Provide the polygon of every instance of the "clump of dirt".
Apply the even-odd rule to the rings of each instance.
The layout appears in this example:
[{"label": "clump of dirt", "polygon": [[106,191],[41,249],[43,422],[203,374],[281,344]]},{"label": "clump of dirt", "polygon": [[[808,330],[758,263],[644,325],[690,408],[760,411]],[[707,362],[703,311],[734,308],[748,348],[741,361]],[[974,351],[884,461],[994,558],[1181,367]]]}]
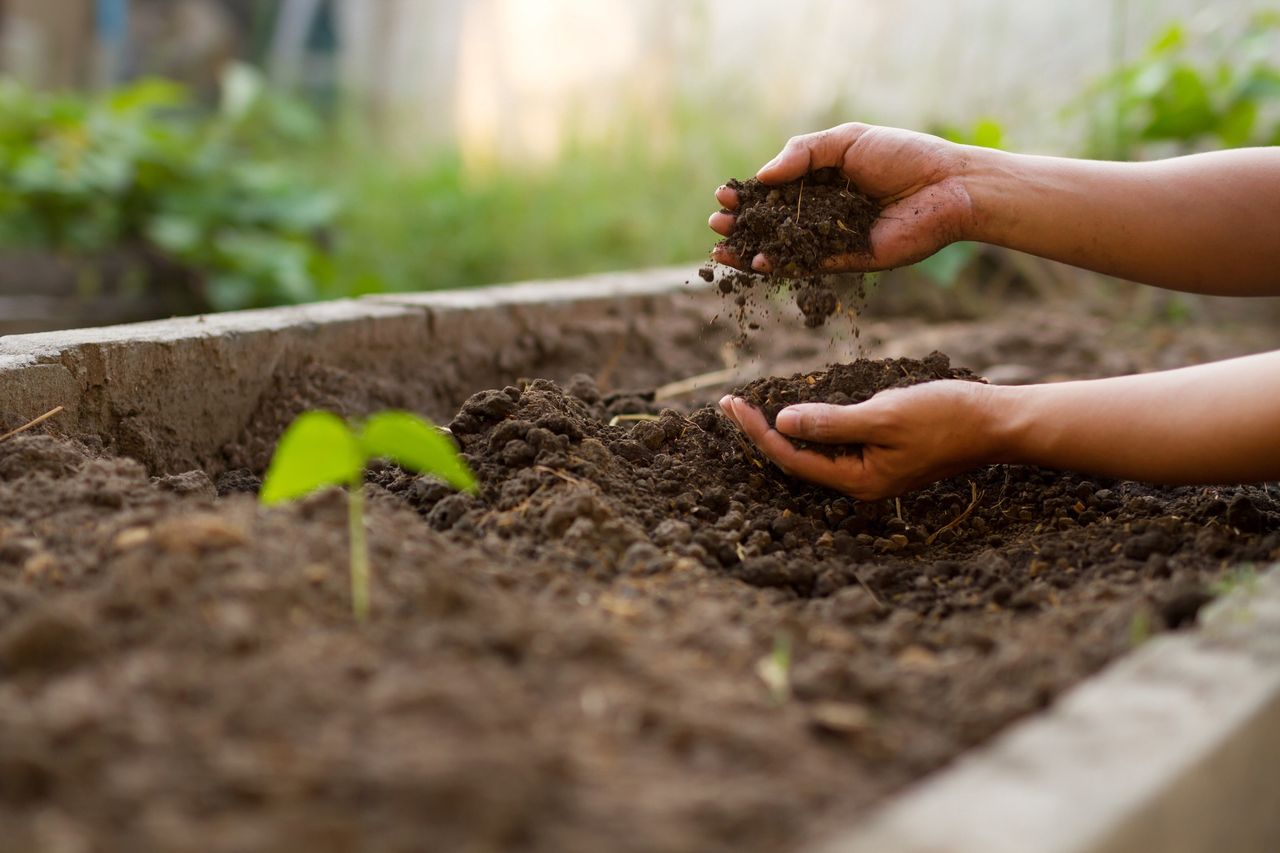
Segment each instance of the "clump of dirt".
[{"label": "clump of dirt", "polygon": [[838,256],[870,252],[870,231],[879,213],[879,205],[860,192],[837,168],[824,168],[809,173],[798,180],[778,185],[767,185],[754,178],[746,181],[731,180],[725,185],[737,192],[739,199],[734,229],[721,243],[745,263],[761,252],[771,259],[774,276],[797,279],[822,274],[827,260]]},{"label": "clump of dirt", "polygon": [[[860,359],[851,363],[831,365],[827,369],[806,373],[796,373],[789,377],[769,377],[758,379],[732,392],[762,411],[771,426],[775,424],[778,413],[784,408],[798,403],[819,402],[841,405],[861,403],[883,390],[945,379],[956,379],[979,382],[984,381],[968,368],[952,368],[948,356],[936,351],[922,360],[904,358],[879,360]],[[858,452],[858,446],[825,444],[790,438],[791,443],[800,448],[812,450],[834,458],[845,454]]]},{"label": "clump of dirt", "polygon": [[[764,281],[789,286],[807,327],[819,327],[843,307],[851,307],[849,277],[835,277],[824,273],[828,259],[844,255],[866,253],[870,250],[869,233],[879,213],[879,206],[853,186],[838,168],[825,168],[814,171],[793,182],[776,185],[762,184],[758,179],[730,180],[726,185],[737,192],[740,199],[733,231],[719,243],[747,265],[760,252],[770,258],[774,269],[767,276],[737,269],[723,274],[717,286],[724,297],[734,296],[741,314],[757,285]],[[699,273],[707,282],[713,279],[712,268],[706,266]]]}]

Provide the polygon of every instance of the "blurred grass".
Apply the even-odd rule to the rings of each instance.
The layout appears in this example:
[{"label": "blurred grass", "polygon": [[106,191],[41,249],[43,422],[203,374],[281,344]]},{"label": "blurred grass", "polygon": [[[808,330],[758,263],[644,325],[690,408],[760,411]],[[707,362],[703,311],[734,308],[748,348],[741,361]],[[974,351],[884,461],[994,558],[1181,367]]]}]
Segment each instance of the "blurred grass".
[{"label": "blurred grass", "polygon": [[379,156],[370,145],[349,145],[337,154],[330,167],[345,205],[335,224],[332,279],[337,290],[345,294],[460,287],[690,261],[704,257],[716,238],[704,223],[715,207],[713,192],[726,178],[751,174],[776,151],[782,137],[756,127],[747,141],[738,128],[720,123],[718,118],[688,110],[679,112],[657,139],[642,127],[624,129],[601,138],[574,141],[554,163],[522,167],[508,163],[481,170],[467,167],[458,151],[441,152],[414,165]]},{"label": "blurred grass", "polygon": [[[829,118],[802,128],[782,128],[745,95],[654,105],[620,104],[609,127],[580,122],[549,163],[510,151],[496,160],[471,150],[433,150],[408,159],[378,141],[359,104],[311,106],[267,87],[262,75],[245,65],[227,68],[218,104],[202,104],[175,83],[145,80],[102,95],[34,93],[0,79],[0,220],[0,251],[13,247],[79,255],[91,266],[98,252],[122,245],[158,251],[198,273],[197,297],[214,310],[375,293],[462,287],[700,260],[716,239],[705,224],[715,187],[730,177],[748,177],[792,134],[863,114],[842,100]],[[1064,120],[1084,123],[1090,139],[1114,142],[1110,156],[1171,153],[1225,145],[1280,143],[1280,76],[1275,60],[1280,18],[1273,14],[1254,17],[1209,40],[1220,49],[1200,58],[1200,41],[1175,22],[1143,54],[1091,86]],[[922,273],[943,287],[953,284],[978,255],[972,244],[955,244],[919,266]],[[983,116],[972,123],[932,130],[966,143],[999,147],[1012,127]],[[155,281],[151,286],[177,288],[178,282]]]}]

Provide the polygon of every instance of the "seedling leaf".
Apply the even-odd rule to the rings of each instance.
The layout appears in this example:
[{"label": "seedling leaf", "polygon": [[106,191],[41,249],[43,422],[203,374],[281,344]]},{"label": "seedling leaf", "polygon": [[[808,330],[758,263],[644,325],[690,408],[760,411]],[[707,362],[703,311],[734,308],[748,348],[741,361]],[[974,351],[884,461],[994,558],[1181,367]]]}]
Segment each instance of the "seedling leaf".
[{"label": "seedling leaf", "polygon": [[393,410],[376,414],[367,421],[360,436],[360,442],[367,458],[385,458],[413,471],[437,476],[459,490],[474,492],[476,488],[476,479],[448,437],[424,419],[407,412]]},{"label": "seedling leaf", "polygon": [[283,434],[265,476],[260,498],[265,505],[297,498],[326,485],[348,485],[358,478],[364,467],[364,457],[357,439],[343,420],[330,412],[312,411],[300,415]]}]

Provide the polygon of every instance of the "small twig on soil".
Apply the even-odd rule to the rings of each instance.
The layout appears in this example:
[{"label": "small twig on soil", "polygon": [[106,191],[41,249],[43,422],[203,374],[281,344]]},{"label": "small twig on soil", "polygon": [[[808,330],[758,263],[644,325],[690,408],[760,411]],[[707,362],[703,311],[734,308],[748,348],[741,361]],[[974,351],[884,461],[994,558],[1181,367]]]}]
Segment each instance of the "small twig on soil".
[{"label": "small twig on soil", "polygon": [[747,460],[759,468],[763,469],[763,465],[756,456],[750,445],[746,441],[743,437],[735,432],[734,436],[740,445]]},{"label": "small twig on soil", "polygon": [[581,479],[564,472],[545,465],[535,465],[534,469],[549,473],[569,483],[580,486],[587,487],[590,485]]},{"label": "small twig on soil", "polygon": [[740,368],[730,367],[724,369],[712,371],[672,382],[658,387],[654,392],[654,400],[658,401],[682,395],[697,390],[738,381],[742,378],[746,378]]},{"label": "small twig on soil", "polygon": [[656,421],[660,419],[660,416],[646,413],[633,413],[629,414],[621,414],[613,416],[608,423],[609,426],[617,426],[620,422],[635,421]]},{"label": "small twig on soil", "polygon": [[881,609],[887,608],[885,603],[879,598],[875,592],[863,579],[855,569],[852,572],[855,579],[869,595],[874,603]]},{"label": "small twig on soil", "polygon": [[3,442],[17,435],[38,425],[64,411],[64,407],[60,405],[22,425],[0,436],[0,442]]},{"label": "small twig on soil", "polygon": [[800,221],[801,208],[801,204],[803,196],[804,182],[803,177],[800,182],[799,191],[797,202],[796,223],[798,225]]},{"label": "small twig on soil", "polygon": [[931,545],[940,534],[953,529],[965,520],[972,512],[975,508],[983,494],[977,490],[976,482],[970,481],[972,498],[970,503],[962,513],[953,520],[927,537],[925,541],[926,546]]},{"label": "small twig on soil", "polygon": [[902,509],[900,499],[901,498],[895,497],[896,518],[900,521],[904,521],[902,513]]}]

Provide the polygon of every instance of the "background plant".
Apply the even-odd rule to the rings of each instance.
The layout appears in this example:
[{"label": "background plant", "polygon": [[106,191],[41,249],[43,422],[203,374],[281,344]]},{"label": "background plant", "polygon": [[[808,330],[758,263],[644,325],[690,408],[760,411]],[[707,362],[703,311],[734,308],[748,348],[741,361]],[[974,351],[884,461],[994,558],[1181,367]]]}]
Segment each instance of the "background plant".
[{"label": "background plant", "polygon": [[347,490],[352,608],[358,621],[366,620],[369,607],[369,560],[365,535],[363,501],[363,473],[369,461],[383,457],[415,472],[436,476],[458,490],[473,492],[478,488],[473,474],[446,435],[421,417],[403,411],[386,411],[374,415],[362,424],[350,425],[332,412],[314,411],[301,414],[283,433],[264,478],[260,499],[266,506],[299,498],[328,485],[344,486]]},{"label": "background plant", "polygon": [[1155,153],[1181,153],[1208,148],[1280,144],[1280,11],[1255,14],[1242,23],[1221,23],[1207,32],[1194,34],[1181,21],[1170,24],[1138,59],[1123,63],[1098,82],[1090,86],[1067,114],[1085,116],[1089,127],[1084,155],[1125,161]]},{"label": "background plant", "polygon": [[143,80],[102,97],[39,94],[0,80],[0,173],[0,245],[44,248],[86,257],[105,249],[128,247],[158,251],[202,274],[204,299],[215,310],[314,300],[330,294],[331,266],[318,240],[337,214],[337,194],[317,186],[286,157],[292,147],[316,144],[322,127],[311,112],[293,102],[268,95],[256,73],[244,66],[231,66],[224,76],[221,99],[215,111],[202,110],[183,87],[160,80]]}]

